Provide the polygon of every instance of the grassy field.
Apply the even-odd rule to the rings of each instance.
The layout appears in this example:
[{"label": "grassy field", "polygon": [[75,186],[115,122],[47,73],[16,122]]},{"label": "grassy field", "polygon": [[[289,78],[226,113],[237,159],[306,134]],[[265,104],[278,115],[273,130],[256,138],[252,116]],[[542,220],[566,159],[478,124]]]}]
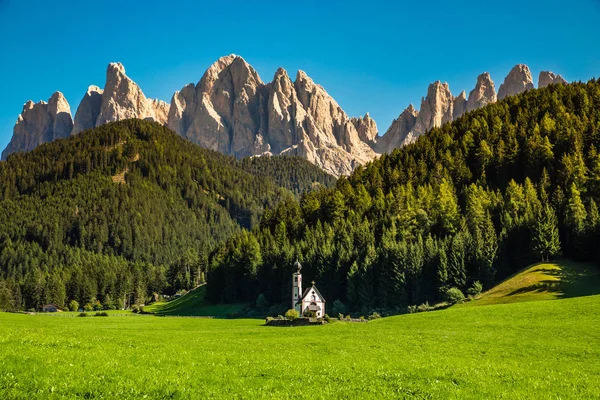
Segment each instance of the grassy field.
[{"label": "grassy field", "polygon": [[463,308],[385,318],[367,323],[336,323],[324,326],[285,328],[264,327],[260,320],[238,320],[137,316],[120,316],[75,318],[72,314],[36,316],[0,313],[0,394],[2,399],[106,398],[132,399],[153,398],[282,398],[484,398],[587,399],[600,398],[600,295],[568,299]]},{"label": "grassy field", "polygon": [[147,312],[153,313],[157,315],[170,316],[205,316],[224,317],[244,309],[245,304],[218,304],[214,305],[209,303],[205,300],[205,286],[200,286],[181,297],[168,302],[157,302],[147,306],[143,309]]},{"label": "grassy field", "polygon": [[559,299],[600,294],[600,270],[596,265],[565,260],[561,260],[551,263],[541,263],[533,265],[518,273],[481,295],[476,300],[457,306],[463,307],[484,305]]}]

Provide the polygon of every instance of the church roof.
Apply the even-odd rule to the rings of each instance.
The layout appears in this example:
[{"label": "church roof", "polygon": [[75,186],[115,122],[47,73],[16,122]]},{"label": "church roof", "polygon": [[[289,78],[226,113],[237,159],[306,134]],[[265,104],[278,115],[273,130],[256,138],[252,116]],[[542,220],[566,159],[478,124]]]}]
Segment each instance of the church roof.
[{"label": "church roof", "polygon": [[301,300],[302,300],[308,295],[311,290],[314,290],[316,294],[320,297],[321,301],[325,303],[325,300],[321,293],[319,291],[314,284],[312,286],[306,289],[305,290],[300,299]]}]

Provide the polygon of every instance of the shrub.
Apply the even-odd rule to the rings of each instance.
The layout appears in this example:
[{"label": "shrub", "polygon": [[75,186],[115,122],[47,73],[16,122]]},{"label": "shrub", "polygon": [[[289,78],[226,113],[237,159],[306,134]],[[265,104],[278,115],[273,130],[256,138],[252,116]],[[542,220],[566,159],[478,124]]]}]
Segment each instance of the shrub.
[{"label": "shrub", "polygon": [[298,317],[299,319],[299,314],[297,310],[293,309],[289,309],[285,314],[286,319],[291,320],[296,320]]},{"label": "shrub", "polygon": [[328,324],[331,320],[331,319],[329,315],[327,314],[325,314],[323,318],[323,320],[325,320]]},{"label": "shrub", "polygon": [[132,312],[135,313],[139,313],[139,307],[137,305],[133,305],[131,309]]},{"label": "shrub", "polygon": [[307,309],[307,310],[304,311],[303,316],[309,318],[315,318],[316,316],[316,312]]},{"label": "shrub", "polygon": [[452,304],[458,303],[458,304],[463,302],[465,298],[464,294],[457,288],[453,287],[453,288],[448,289],[445,294],[445,297],[446,301]]},{"label": "shrub", "polygon": [[344,316],[343,313],[339,313],[338,316],[338,320],[342,321],[344,320]]},{"label": "shrub", "polygon": [[108,313],[104,312],[96,312],[94,316],[97,317],[107,317],[109,316]]},{"label": "shrub", "polygon": [[102,310],[103,307],[100,301],[96,300],[92,303],[93,311],[98,311]]},{"label": "shrub", "polygon": [[82,312],[77,315],[79,317],[86,317],[89,315],[85,312]]},{"label": "shrub", "polygon": [[410,313],[416,313],[418,308],[416,305],[409,305],[407,308],[407,312]]},{"label": "shrub", "polygon": [[83,308],[84,311],[88,312],[93,311],[93,305],[90,303],[86,303]]},{"label": "shrub", "polygon": [[344,304],[338,299],[334,301],[333,305],[332,312],[334,315],[338,314],[343,314],[346,312],[346,308]]},{"label": "shrub", "polygon": [[75,300],[71,300],[68,305],[68,309],[71,311],[77,311],[79,308],[79,303]]},{"label": "shrub", "polygon": [[377,319],[381,318],[381,315],[379,313],[375,312],[372,313],[372,314],[368,316],[368,319],[371,320]]},{"label": "shrub", "polygon": [[471,296],[476,296],[480,294],[482,292],[483,288],[482,284],[478,281],[475,281],[472,286],[468,289],[468,294]]},{"label": "shrub", "polygon": [[422,312],[429,311],[431,308],[427,301],[424,303],[418,306],[416,311],[418,312]]}]

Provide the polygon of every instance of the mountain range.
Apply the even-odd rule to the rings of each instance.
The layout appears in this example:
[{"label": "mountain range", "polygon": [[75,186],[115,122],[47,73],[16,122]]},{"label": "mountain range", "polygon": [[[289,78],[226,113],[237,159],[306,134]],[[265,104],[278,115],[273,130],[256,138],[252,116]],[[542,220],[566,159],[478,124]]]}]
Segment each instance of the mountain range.
[{"label": "mountain range", "polygon": [[[255,69],[240,56],[230,55],[221,58],[209,67],[197,84],[190,83],[174,93],[170,103],[146,97],[140,87],[126,75],[124,66],[120,63],[109,63],[104,89],[91,85],[81,99],[73,119],[68,101],[60,92],[55,92],[47,102],[27,102],[17,120],[10,143],[2,153],[4,161],[12,153],[31,150],[41,144],[72,135],[109,122],[132,118],[152,120],[168,127],[181,136],[206,148],[239,158],[263,155],[291,155],[303,157],[334,176],[349,175],[356,167],[412,142],[431,129],[456,119],[465,113],[495,102],[500,99],[534,88],[531,72],[525,64],[515,65],[497,91],[489,73],[478,75],[475,87],[467,96],[465,91],[454,97],[447,83],[436,81],[430,85],[418,111],[412,104],[402,111],[383,135],[379,137],[376,123],[367,113],[362,117],[349,117],[323,87],[317,84],[303,71],[298,70],[294,82],[282,67],[277,70],[271,82],[263,82]],[[561,76],[548,71],[541,71],[537,87],[566,82]]]}]

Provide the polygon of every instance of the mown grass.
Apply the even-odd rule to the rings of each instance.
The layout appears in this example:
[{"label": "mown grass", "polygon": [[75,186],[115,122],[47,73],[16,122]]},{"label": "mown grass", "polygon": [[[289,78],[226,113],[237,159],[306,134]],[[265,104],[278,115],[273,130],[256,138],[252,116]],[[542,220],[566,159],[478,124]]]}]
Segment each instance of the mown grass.
[{"label": "mown grass", "polygon": [[600,294],[600,270],[596,265],[592,264],[575,262],[570,260],[560,260],[550,263],[541,263],[531,266],[507,279],[493,288],[479,296],[473,301],[458,306],[461,307],[522,302],[557,299]]},{"label": "mown grass", "polygon": [[181,297],[167,302],[157,302],[144,307],[144,311],[158,315],[173,316],[210,316],[223,318],[235,313],[245,308],[246,304],[211,304],[205,300],[205,286],[200,286]]},{"label": "mown grass", "polygon": [[76,318],[68,315],[40,316],[0,313],[0,391],[2,399],[113,398],[123,399],[250,398],[421,398],[480,399],[484,398],[589,399],[600,397],[600,295],[569,299],[465,308],[384,318],[363,324],[336,323],[323,326],[284,328],[264,327],[261,321],[156,317],[152,316],[93,318]]}]

